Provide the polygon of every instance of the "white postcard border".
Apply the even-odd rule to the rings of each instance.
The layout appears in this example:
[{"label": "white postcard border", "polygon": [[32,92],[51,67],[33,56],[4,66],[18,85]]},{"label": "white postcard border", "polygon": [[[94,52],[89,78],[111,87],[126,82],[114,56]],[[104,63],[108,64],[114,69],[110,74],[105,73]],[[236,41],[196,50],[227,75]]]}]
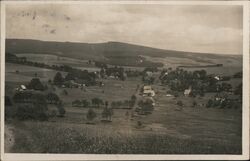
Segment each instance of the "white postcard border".
[{"label": "white postcard border", "polygon": [[[249,80],[250,82],[249,75],[249,2],[243,1],[137,1],[97,1],[92,1],[7,1],[1,2],[1,159],[5,161],[6,160],[72,160],[245,160],[249,159]],[[175,5],[239,5],[243,6],[243,97],[243,106],[242,115],[243,119],[242,126],[242,155],[184,155],[180,154],[176,155],[138,155],[114,154],[110,155],[96,154],[37,154],[31,153],[27,154],[11,153],[4,153],[4,98],[5,68],[5,9],[6,5],[25,4],[52,4],[96,4],[100,5],[107,4],[152,4]]]}]

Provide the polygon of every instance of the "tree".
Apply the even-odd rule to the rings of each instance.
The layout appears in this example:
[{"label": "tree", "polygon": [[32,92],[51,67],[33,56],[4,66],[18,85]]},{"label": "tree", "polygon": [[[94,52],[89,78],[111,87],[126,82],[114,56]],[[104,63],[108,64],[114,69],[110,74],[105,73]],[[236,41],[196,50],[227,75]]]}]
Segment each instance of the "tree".
[{"label": "tree", "polygon": [[104,78],[105,76],[105,72],[104,68],[101,68],[100,74],[101,78]]},{"label": "tree", "polygon": [[44,87],[39,78],[33,78],[27,86],[28,89],[40,90],[44,90]]},{"label": "tree", "polygon": [[64,116],[66,112],[63,106],[62,101],[59,101],[57,105],[57,108],[59,113],[59,117],[64,117]]},{"label": "tree", "polygon": [[75,80],[75,75],[71,72],[69,72],[65,77],[65,79],[66,81]]},{"label": "tree", "polygon": [[207,108],[209,108],[213,106],[213,101],[210,99],[209,99],[206,105]]},{"label": "tree", "polygon": [[68,95],[67,89],[66,91],[64,88],[63,93],[64,95]]},{"label": "tree", "polygon": [[109,104],[108,101],[105,101],[105,107],[107,108]]},{"label": "tree", "polygon": [[102,113],[102,117],[109,121],[111,121],[111,119],[113,114],[113,110],[114,109],[105,107]]},{"label": "tree", "polygon": [[129,102],[129,107],[133,107],[135,105],[136,99],[137,99],[135,95],[133,95],[132,94],[131,99]]},{"label": "tree", "polygon": [[193,107],[196,107],[197,106],[197,102],[194,100],[192,104]]},{"label": "tree", "polygon": [[127,110],[125,114],[126,118],[127,120],[129,117],[129,112]]},{"label": "tree", "polygon": [[47,94],[47,99],[50,104],[57,104],[60,99],[59,98],[55,93],[50,92],[50,93]]},{"label": "tree", "polygon": [[96,117],[96,113],[91,109],[89,109],[87,113],[87,117],[86,115],[88,121],[94,121],[92,120]]},{"label": "tree", "polygon": [[99,106],[104,104],[102,100],[98,98],[94,98],[90,101],[92,101],[92,105],[96,107],[101,107]]},{"label": "tree", "polygon": [[134,95],[133,95],[130,97],[132,98],[130,99],[135,101],[136,100],[136,96]]},{"label": "tree", "polygon": [[83,107],[88,107],[90,103],[86,100],[82,100],[81,103]]},{"label": "tree", "polygon": [[62,85],[62,84],[64,80],[64,79],[61,74],[60,72],[57,72],[55,76],[53,81],[55,85]]}]

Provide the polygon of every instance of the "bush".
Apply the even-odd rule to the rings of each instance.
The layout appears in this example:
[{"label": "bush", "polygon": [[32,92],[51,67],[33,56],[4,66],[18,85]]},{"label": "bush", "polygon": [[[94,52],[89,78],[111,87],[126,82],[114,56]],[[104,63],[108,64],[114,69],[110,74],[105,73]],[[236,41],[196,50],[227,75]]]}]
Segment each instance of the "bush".
[{"label": "bush", "polygon": [[83,103],[79,100],[76,100],[72,102],[72,106],[76,107],[80,107],[82,104]]},{"label": "bush", "polygon": [[192,106],[195,107],[197,106],[197,102],[195,101],[193,101]]},{"label": "bush", "polygon": [[66,112],[61,101],[59,101],[59,104],[58,102],[57,107],[59,114],[58,116],[60,117],[64,117],[64,116]]},{"label": "bush", "polygon": [[141,121],[137,121],[137,126],[140,127],[142,126],[142,122]]},{"label": "bush", "polygon": [[12,106],[12,102],[9,96],[5,96],[5,106]]},{"label": "bush", "polygon": [[212,107],[213,103],[214,102],[210,99],[209,99],[206,105],[207,109],[208,108]]},{"label": "bush", "polygon": [[87,120],[91,121],[97,116],[95,112],[91,109],[89,109],[87,113],[87,117],[86,115]]},{"label": "bush", "polygon": [[138,102],[138,106],[141,107],[141,111],[140,109],[139,113],[144,114],[148,114],[152,113],[152,112],[154,108],[153,107],[153,101],[149,99],[148,99],[144,101],[142,101],[142,100]]},{"label": "bush", "polygon": [[183,106],[183,102],[180,100],[178,101],[177,102],[178,107],[179,106]]}]

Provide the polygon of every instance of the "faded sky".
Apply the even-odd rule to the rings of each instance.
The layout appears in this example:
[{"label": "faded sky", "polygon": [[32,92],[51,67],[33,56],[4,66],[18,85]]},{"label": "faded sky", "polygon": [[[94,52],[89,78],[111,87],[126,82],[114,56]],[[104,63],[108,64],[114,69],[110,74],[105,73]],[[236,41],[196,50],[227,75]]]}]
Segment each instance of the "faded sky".
[{"label": "faded sky", "polygon": [[91,43],[95,43],[111,41],[116,41],[137,44],[164,49],[211,53],[232,54],[242,54],[242,6],[196,6],[142,5],[121,4],[103,5],[65,5],[61,4],[53,5],[49,4],[39,5],[22,5],[9,5],[6,9],[6,38],[22,38],[55,41],[65,41]]}]

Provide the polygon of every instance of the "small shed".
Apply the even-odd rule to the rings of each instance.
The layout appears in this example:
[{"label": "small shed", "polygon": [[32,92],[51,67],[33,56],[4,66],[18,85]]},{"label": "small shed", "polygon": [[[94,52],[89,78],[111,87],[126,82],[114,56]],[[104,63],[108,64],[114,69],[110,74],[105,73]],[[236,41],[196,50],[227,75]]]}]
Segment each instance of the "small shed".
[{"label": "small shed", "polygon": [[189,96],[190,95],[192,91],[191,87],[189,88],[184,90],[184,94],[185,96]]}]

